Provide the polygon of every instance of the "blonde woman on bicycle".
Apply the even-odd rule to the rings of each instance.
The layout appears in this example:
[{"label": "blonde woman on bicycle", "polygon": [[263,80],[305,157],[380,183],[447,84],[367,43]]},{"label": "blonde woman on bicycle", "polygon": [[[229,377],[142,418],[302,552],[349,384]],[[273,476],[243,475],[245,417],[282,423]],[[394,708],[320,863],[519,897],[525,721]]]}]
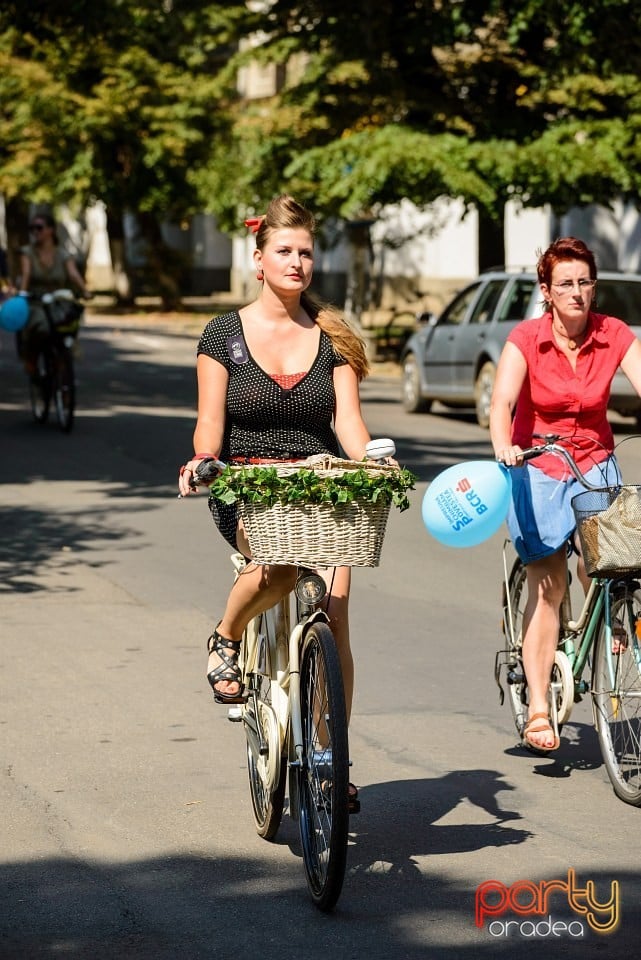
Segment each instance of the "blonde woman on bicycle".
[{"label": "blonde woman on bicycle", "polygon": [[[211,320],[198,344],[198,417],[194,435],[194,454],[180,470],[179,489],[184,496],[191,492],[190,482],[200,459],[211,456],[226,462],[296,461],[318,453],[339,454],[339,443],[348,458],[362,460],[370,437],[360,410],[359,383],[369,370],[362,342],[341,316],[308,294],[314,266],[314,217],[293,198],[285,195],[272,200],[264,217],[246,222],[256,235],[254,262],[260,287],[257,299],[240,309]],[[243,697],[237,660],[243,631],[251,619],[274,604],[294,587],[295,567],[249,564],[232,588],[222,617],[208,641],[208,678],[218,703],[236,703]],[[348,719],[353,695],[353,663],[349,639],[348,610],[350,567],[326,570],[329,591],[327,611],[341,660]],[[234,506],[228,507],[210,498],[210,509],[221,533],[233,548],[250,557],[249,545]],[[357,789],[350,784],[350,798],[356,799]]]},{"label": "blonde woman on bicycle", "polygon": [[[548,689],[559,631],[559,610],[567,579],[566,543],[576,529],[570,499],[583,489],[558,457],[548,454],[524,465],[519,454],[536,443],[535,435],[559,434],[589,482],[604,485],[617,482],[619,472],[612,458],[613,434],[606,415],[611,382],[619,366],[641,395],[641,344],[624,321],[595,312],[597,270],[593,252],[579,239],[569,237],[554,241],[537,261],[538,279],[546,309],[541,317],[521,322],[509,336],[498,365],[490,412],[490,432],[496,458],[517,469],[512,470],[513,491],[508,526],[513,543],[527,570],[528,597],[523,622],[523,659],[529,694],[529,717],[523,733],[524,740],[537,750],[550,751],[559,747],[559,737],[549,721]],[[584,584],[588,581],[580,563],[578,572]]]}]

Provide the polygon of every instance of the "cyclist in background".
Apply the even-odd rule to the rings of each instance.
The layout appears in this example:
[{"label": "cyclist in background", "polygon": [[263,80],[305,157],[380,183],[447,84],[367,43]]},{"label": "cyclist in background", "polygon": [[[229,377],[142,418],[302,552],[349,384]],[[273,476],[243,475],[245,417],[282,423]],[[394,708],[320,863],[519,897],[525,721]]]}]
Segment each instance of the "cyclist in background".
[{"label": "cyclist in background", "polygon": [[[179,487],[182,495],[190,494],[190,482],[200,459],[212,456],[227,462],[298,460],[319,453],[339,454],[339,442],[348,458],[363,460],[370,437],[360,410],[359,381],[369,372],[363,344],[341,316],[306,292],[312,280],[315,224],[313,216],[290,196],[279,196],[270,203],[266,215],[246,223],[256,234],[254,261],[260,288],[257,298],[245,307],[210,321],[198,344],[198,418],[194,436],[195,453],[180,470]],[[259,566],[249,563],[231,590],[223,616],[208,641],[208,678],[217,702],[234,703],[242,697],[238,661],[241,636],[250,619],[274,604],[294,587],[295,568],[288,566]],[[340,656],[348,718],[353,696],[353,662],[349,644],[348,605],[351,568],[341,567],[326,572],[329,589],[327,612]],[[250,557],[248,542],[234,506],[228,507],[210,498],[210,508],[220,532],[234,549]],[[357,789],[350,784],[350,801],[356,801]]]},{"label": "cyclist in background", "polygon": [[[20,250],[20,290],[40,296],[70,286],[85,298],[90,296],[83,279],[73,257],[59,243],[55,221],[49,213],[41,213],[32,218],[29,225],[30,242]],[[35,365],[39,342],[48,335],[49,328],[42,304],[32,302],[28,323],[19,336],[18,348],[27,373],[31,376],[36,374]]]},{"label": "cyclist in background", "polygon": [[[527,571],[528,596],[523,621],[523,660],[529,692],[529,718],[523,734],[527,743],[541,751],[559,748],[558,735],[549,722],[548,690],[558,637],[559,611],[567,580],[566,544],[576,528],[570,499],[583,489],[560,460],[550,453],[524,464],[520,456],[522,450],[536,444],[535,434],[557,433],[570,448],[577,463],[590,483],[604,485],[618,482],[620,474],[612,456],[614,439],[606,414],[611,382],[619,366],[641,396],[641,344],[624,321],[593,311],[596,299],[597,271],[593,252],[579,239],[568,237],[554,241],[539,258],[536,270],[546,310],[540,317],[520,322],[510,334],[499,361],[490,412],[490,435],[497,459],[512,466],[512,501],[507,520],[511,539]],[[578,572],[584,587],[589,582],[580,558]]]}]

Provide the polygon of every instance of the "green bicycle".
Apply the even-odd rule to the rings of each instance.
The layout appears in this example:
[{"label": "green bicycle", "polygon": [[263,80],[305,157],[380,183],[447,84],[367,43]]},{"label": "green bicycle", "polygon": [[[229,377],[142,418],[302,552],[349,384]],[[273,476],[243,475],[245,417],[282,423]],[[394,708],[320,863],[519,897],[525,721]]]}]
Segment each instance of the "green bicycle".
[{"label": "green bicycle", "polygon": [[[635,806],[641,806],[641,486],[594,487],[586,482],[570,453],[558,443],[559,435],[545,435],[543,443],[524,452],[525,460],[553,451],[563,457],[575,477],[586,487],[586,491],[575,496],[572,502],[587,572],[592,579],[577,620],[573,619],[570,591],[570,576],[561,606],[559,639],[552,671],[549,694],[551,723],[557,733],[568,720],[574,704],[587,694],[591,695],[594,722],[605,767],[615,793],[621,800]],[[500,690],[501,704],[506,699],[500,676],[504,668],[510,708],[517,731],[521,739],[528,715],[528,691],[522,658],[522,627],[527,592],[525,567],[518,557],[510,566],[507,540],[503,551],[504,577],[502,595],[504,648],[498,651],[495,660],[495,678]],[[600,556],[594,533],[607,514],[611,515],[618,526],[615,555],[605,560]],[[627,514],[622,522],[619,506],[625,501]],[[591,669],[589,681],[584,675]]]}]

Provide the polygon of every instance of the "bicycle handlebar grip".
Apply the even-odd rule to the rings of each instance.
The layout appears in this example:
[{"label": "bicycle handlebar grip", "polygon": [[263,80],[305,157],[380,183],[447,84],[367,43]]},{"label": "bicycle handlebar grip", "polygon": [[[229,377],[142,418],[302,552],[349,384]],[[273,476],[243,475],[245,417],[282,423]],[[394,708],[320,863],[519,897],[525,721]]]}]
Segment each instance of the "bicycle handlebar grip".
[{"label": "bicycle handlebar grip", "polygon": [[194,476],[201,484],[205,485],[210,483],[224,470],[226,465],[221,461],[214,458],[207,458],[201,460],[195,470]]},{"label": "bicycle handlebar grip", "polygon": [[[519,458],[524,461],[531,460],[547,452],[547,448],[543,445],[528,448],[522,451]],[[503,460],[497,458],[497,462],[505,466],[509,469],[511,465],[506,464]]]},{"label": "bicycle handlebar grip", "polygon": [[526,449],[522,453],[522,459],[525,461],[534,459],[546,452],[546,447],[542,445]]},{"label": "bicycle handlebar grip", "polygon": [[382,460],[395,456],[396,450],[394,441],[388,438],[382,439],[375,439],[368,442],[365,449],[366,457],[372,460]]}]

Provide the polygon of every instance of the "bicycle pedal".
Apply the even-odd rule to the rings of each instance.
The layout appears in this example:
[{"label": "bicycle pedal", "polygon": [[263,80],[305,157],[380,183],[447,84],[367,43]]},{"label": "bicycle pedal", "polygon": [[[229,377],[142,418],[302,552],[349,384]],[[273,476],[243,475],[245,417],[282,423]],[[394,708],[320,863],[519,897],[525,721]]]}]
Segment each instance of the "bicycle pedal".
[{"label": "bicycle pedal", "polygon": [[516,670],[509,670],[507,673],[507,683],[512,685],[517,684],[521,684],[525,682],[525,676],[523,672]]},{"label": "bicycle pedal", "polygon": [[236,704],[228,708],[228,715],[227,719],[231,722],[237,723],[242,721],[243,715],[243,710],[241,704]]}]

